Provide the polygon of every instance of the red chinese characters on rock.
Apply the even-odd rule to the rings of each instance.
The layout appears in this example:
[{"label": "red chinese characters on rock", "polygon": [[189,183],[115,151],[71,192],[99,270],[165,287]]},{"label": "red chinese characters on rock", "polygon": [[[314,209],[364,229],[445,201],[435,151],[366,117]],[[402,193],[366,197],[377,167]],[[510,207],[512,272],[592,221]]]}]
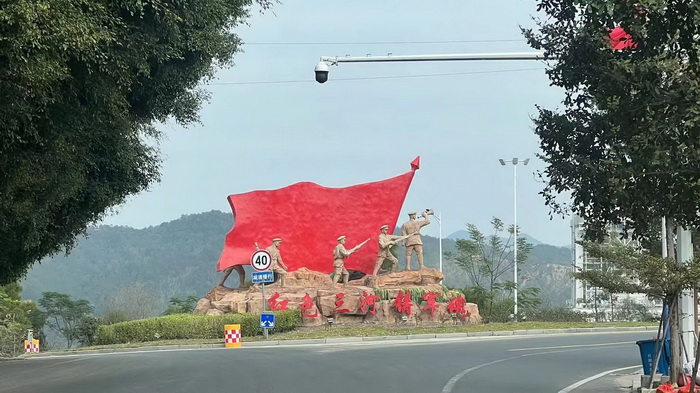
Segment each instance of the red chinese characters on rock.
[{"label": "red chinese characters on rock", "polygon": [[268,305],[271,311],[284,311],[288,310],[287,306],[289,301],[287,300],[283,300],[278,302],[277,300],[280,296],[279,292],[275,292],[275,293],[268,301]]},{"label": "red chinese characters on rock", "polygon": [[466,304],[466,298],[459,296],[454,298],[451,298],[448,304],[448,312],[456,314],[460,317],[465,318],[470,317],[471,313],[465,308]]},{"label": "red chinese characters on rock", "polygon": [[435,314],[435,310],[439,307],[435,299],[440,296],[440,294],[436,292],[428,292],[423,295],[423,300],[426,301],[426,306],[422,308],[423,310],[431,312],[430,313],[432,318]]},{"label": "red chinese characters on rock", "polygon": [[303,318],[316,318],[319,314],[317,309],[314,314],[309,314],[306,312],[314,308],[314,302],[313,300],[308,293],[303,297],[301,305],[300,306]]},{"label": "red chinese characters on rock", "polygon": [[360,308],[362,312],[367,312],[368,310],[370,314],[375,315],[377,311],[376,308],[376,301],[380,299],[380,297],[375,295],[369,295],[367,291],[363,291],[362,295],[360,298],[361,305]]},{"label": "red chinese characters on rock", "polygon": [[407,290],[406,292],[399,291],[395,300],[394,305],[399,313],[404,313],[410,317],[412,310],[412,305],[410,294]]},{"label": "red chinese characters on rock", "polygon": [[343,307],[345,294],[343,293],[338,293],[337,292],[336,297],[335,306],[336,304],[335,312],[338,313],[349,313],[350,311],[349,309],[345,308],[340,308]]}]

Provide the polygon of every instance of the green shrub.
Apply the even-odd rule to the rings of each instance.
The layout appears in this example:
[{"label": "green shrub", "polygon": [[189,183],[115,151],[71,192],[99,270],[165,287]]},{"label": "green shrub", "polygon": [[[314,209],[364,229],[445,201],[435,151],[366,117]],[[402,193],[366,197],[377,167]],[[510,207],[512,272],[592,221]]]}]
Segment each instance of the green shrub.
[{"label": "green shrub", "polygon": [[[422,288],[412,287],[414,288],[404,288],[400,290],[404,292],[408,293],[413,304],[420,305],[424,302],[423,297],[426,292],[430,292]],[[448,290],[442,289],[444,290],[438,291],[439,295],[435,300],[442,303],[442,302],[447,303],[449,299],[457,296],[463,296],[460,291],[454,291]],[[391,300],[389,295],[389,291],[385,289],[379,288],[374,290],[375,295],[379,296],[379,300]]]},{"label": "green shrub", "polygon": [[528,321],[553,322],[587,322],[588,316],[584,313],[574,311],[570,309],[562,308],[557,308],[555,309],[539,309],[525,314]]},{"label": "green shrub", "polygon": [[[118,323],[110,325],[104,325],[99,327],[95,341],[96,345],[176,339],[212,339],[224,337],[224,324],[241,324],[241,336],[253,336],[262,334],[262,330],[259,326],[259,314],[228,314],[220,316],[206,316],[186,314],[175,314],[166,316]],[[298,310],[275,312],[276,318],[276,328],[271,332],[282,332],[292,330],[301,323],[301,316]]]},{"label": "green shrub", "polygon": [[390,300],[389,291],[385,289],[374,289],[374,292],[376,296],[379,296],[379,300]]}]

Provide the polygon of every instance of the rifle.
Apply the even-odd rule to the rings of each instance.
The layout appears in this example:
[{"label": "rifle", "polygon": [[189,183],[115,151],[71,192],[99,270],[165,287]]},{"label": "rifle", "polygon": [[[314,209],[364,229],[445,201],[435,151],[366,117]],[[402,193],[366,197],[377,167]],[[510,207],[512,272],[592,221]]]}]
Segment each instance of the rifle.
[{"label": "rifle", "polygon": [[372,239],[370,238],[368,238],[368,239],[354,247],[351,251],[351,253],[353,253],[360,249],[363,246]]},{"label": "rifle", "polygon": [[406,239],[412,236],[417,234],[419,232],[417,232],[403,236],[397,237],[399,238],[394,239],[389,242],[389,247],[390,247],[396,244],[401,241]]}]

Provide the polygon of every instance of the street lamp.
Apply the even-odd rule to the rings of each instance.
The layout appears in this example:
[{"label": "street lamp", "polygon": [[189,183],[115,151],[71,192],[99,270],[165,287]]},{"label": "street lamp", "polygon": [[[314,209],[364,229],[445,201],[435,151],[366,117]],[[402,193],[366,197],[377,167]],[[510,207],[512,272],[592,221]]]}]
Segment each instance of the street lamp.
[{"label": "street lamp", "polygon": [[434,216],[438,221],[439,225],[439,270],[442,274],[443,268],[443,259],[442,234],[441,213],[438,213],[438,214]]},{"label": "street lamp", "polygon": [[[513,232],[514,246],[514,257],[513,255],[514,263],[514,315],[517,321],[518,315],[518,272],[517,249],[517,236],[518,232],[517,227],[517,164],[520,163],[527,165],[530,159],[519,160],[518,158],[514,158],[510,161],[513,165],[513,180],[514,210],[514,228]],[[500,158],[499,161],[502,166],[506,166],[506,161]]]}]

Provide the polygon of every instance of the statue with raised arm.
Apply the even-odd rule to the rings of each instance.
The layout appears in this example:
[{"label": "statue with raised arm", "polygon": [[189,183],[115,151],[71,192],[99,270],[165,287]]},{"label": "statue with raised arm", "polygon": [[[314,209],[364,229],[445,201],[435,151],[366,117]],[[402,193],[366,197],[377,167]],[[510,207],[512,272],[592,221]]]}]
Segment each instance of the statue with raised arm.
[{"label": "statue with raised arm", "polygon": [[370,240],[369,238],[348,251],[345,247],[346,237],[344,235],[337,238],[338,243],[333,252],[334,261],[333,264],[334,269],[333,284],[337,284],[342,275],[343,280],[343,284],[347,284],[349,277],[349,273],[344,266],[344,260],[363,246]]},{"label": "statue with raised arm", "polygon": [[400,241],[408,238],[414,234],[403,236],[388,235],[389,225],[383,225],[380,229],[381,233],[378,238],[379,248],[377,258],[372,276],[377,276],[380,268],[384,261],[388,258],[392,263],[392,271],[396,273],[398,266],[398,260],[391,252],[391,247]]},{"label": "statue with raised arm", "polygon": [[402,225],[402,235],[407,237],[404,241],[404,245],[406,248],[406,268],[403,270],[411,270],[411,262],[412,254],[415,252],[418,261],[419,269],[424,269],[425,267],[423,260],[423,245],[420,233],[421,228],[430,224],[428,216],[433,214],[432,210],[428,209],[420,215],[424,220],[416,220],[416,212],[409,212],[409,221]]}]

